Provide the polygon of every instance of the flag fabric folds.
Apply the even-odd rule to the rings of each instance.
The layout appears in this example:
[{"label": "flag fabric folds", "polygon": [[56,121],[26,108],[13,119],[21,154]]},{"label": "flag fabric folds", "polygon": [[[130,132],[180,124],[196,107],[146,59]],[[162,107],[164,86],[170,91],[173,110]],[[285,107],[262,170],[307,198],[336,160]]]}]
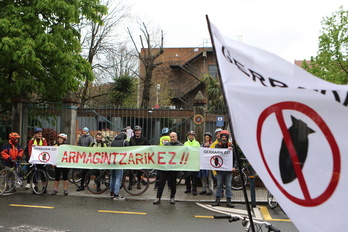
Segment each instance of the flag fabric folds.
[{"label": "flag fabric folds", "polygon": [[235,138],[243,152],[268,189],[276,198],[289,217],[300,231],[339,231],[346,227],[344,212],[347,205],[346,194],[348,190],[347,169],[348,158],[346,154],[348,150],[347,136],[348,132],[348,87],[327,82],[310,74],[301,68],[275,55],[257,48],[235,41],[223,35],[213,23],[208,22],[221,77],[221,81]]}]

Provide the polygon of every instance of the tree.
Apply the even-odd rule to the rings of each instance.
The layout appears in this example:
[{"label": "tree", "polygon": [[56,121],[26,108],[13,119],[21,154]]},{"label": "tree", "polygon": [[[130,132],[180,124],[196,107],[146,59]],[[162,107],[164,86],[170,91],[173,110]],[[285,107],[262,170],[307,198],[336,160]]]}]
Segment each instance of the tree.
[{"label": "tree", "polygon": [[[116,2],[112,0],[103,0],[103,4],[109,8],[109,13],[102,17],[103,25],[102,25],[97,22],[82,20],[79,25],[79,29],[83,35],[81,42],[83,51],[83,55],[90,64],[96,77],[95,80],[85,79],[83,86],[78,93],[78,97],[80,101],[80,107],[84,107],[86,103],[91,100],[108,94],[107,88],[97,88],[108,82],[104,80],[112,80],[113,75],[108,75],[113,68],[114,64],[111,58],[117,56],[119,51],[118,47],[123,47],[122,42],[118,43],[117,40],[117,33],[116,28],[124,19],[128,18],[130,7],[124,4],[122,0]],[[92,86],[93,84],[93,91],[90,91]],[[98,92],[94,90],[99,89]]]},{"label": "tree", "polygon": [[316,76],[328,81],[338,84],[348,84],[348,49],[347,51],[348,43],[348,11],[344,11],[342,6],[338,11],[333,13],[331,17],[327,17],[322,20],[322,25],[323,25],[321,33],[319,37],[319,50],[317,56],[311,58],[309,63],[305,61],[302,63],[302,67],[308,71]]},{"label": "tree", "polygon": [[[164,62],[160,62],[156,63],[155,60],[164,52],[163,47],[163,30],[161,33],[161,37],[160,44],[157,46],[155,42],[153,41],[149,32],[144,22],[141,28],[142,35],[139,36],[141,45],[141,50],[139,50],[131,33],[128,28],[128,32],[130,36],[134,46],[136,50],[136,55],[143,65],[145,69],[145,76],[140,78],[142,82],[141,84],[143,85],[141,102],[140,106],[144,108],[148,108],[149,103],[150,99],[150,92],[152,84],[152,78],[154,69]],[[157,48],[155,53],[154,48]]]},{"label": "tree", "polygon": [[208,75],[204,77],[203,81],[205,85],[206,90],[208,95],[209,102],[209,110],[217,110],[218,108],[222,108],[224,105],[224,101],[221,87],[219,82],[217,78],[212,77],[211,75]]},{"label": "tree", "polygon": [[134,105],[135,107],[134,102],[136,102],[136,99],[131,99],[133,100],[132,102],[126,101],[137,96],[134,93],[135,89],[136,90],[135,86],[136,87],[134,78],[125,75],[125,76],[116,77],[114,80],[115,82],[111,91],[111,100],[115,106],[116,108],[123,107],[128,102],[127,107],[131,106],[133,101],[133,107]]},{"label": "tree", "polygon": [[79,23],[82,17],[93,22],[102,23],[101,18],[107,11],[106,7],[100,4],[98,0],[72,0],[68,1],[60,0],[52,1],[48,0],[34,1],[20,0],[14,1],[6,0],[0,2],[0,86],[2,86],[1,97],[6,100],[18,97],[28,97],[33,93],[37,99],[57,101],[64,97],[68,91],[76,90],[82,80],[93,80],[94,76],[90,65],[87,60],[81,56],[80,34],[75,25]]}]

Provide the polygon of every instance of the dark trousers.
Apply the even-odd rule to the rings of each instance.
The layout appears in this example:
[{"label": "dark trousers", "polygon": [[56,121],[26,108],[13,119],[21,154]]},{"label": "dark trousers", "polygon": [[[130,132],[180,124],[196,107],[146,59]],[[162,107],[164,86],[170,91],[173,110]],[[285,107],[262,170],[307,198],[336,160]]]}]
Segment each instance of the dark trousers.
[{"label": "dark trousers", "polygon": [[166,181],[168,181],[168,185],[171,191],[170,198],[174,198],[176,193],[176,181],[177,171],[161,171],[159,184],[157,194],[157,198],[161,198],[162,196]]},{"label": "dark trousers", "polygon": [[191,190],[192,187],[192,191],[197,191],[197,184],[199,180],[199,178],[197,176],[197,172],[191,172],[191,174],[185,177],[185,182],[186,188],[187,190]]}]

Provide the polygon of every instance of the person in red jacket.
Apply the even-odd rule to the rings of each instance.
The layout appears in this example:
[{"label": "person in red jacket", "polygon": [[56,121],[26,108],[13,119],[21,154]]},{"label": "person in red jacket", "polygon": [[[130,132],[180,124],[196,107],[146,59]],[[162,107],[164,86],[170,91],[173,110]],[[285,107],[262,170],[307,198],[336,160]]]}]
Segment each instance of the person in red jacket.
[{"label": "person in red jacket", "polygon": [[18,143],[20,136],[18,133],[14,132],[13,132],[9,134],[9,141],[3,145],[1,152],[1,155],[4,160],[4,165],[6,166],[11,167],[15,164],[14,163],[10,161],[15,160],[20,160],[23,156],[24,151],[20,146]]},{"label": "person in red jacket", "polygon": [[[29,161],[32,151],[32,147],[37,146],[48,146],[47,141],[44,137],[43,139],[43,129],[41,128],[35,128],[34,130],[34,134],[32,138],[28,143],[28,144],[26,148],[26,152],[27,158],[26,156],[27,161]],[[31,177],[28,177],[27,181],[28,181],[26,186],[24,187],[29,188],[30,188],[30,181]],[[36,167],[44,170],[44,165],[40,164],[37,164]],[[48,190],[44,190],[43,194],[46,194]],[[44,182],[47,180],[42,180],[44,186],[45,186]],[[34,188],[37,188],[37,183],[34,183],[36,187]],[[34,191],[33,192],[34,194]]]}]

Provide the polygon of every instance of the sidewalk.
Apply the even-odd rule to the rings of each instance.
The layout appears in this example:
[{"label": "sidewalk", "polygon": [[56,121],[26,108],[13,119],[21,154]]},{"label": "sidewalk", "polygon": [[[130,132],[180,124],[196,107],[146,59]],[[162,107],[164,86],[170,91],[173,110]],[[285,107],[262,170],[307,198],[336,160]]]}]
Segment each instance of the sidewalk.
[{"label": "sidewalk", "polygon": [[[203,202],[215,202],[215,195],[207,196],[208,195],[200,195],[201,187],[198,187],[198,194],[195,196],[190,193],[184,193],[185,189],[186,189],[184,184],[180,184],[177,186],[177,190],[175,198],[178,202],[182,201]],[[156,197],[157,191],[154,190],[154,184],[150,184],[150,185],[146,192],[139,196],[134,196],[130,195],[121,188],[120,195],[125,197],[127,201],[128,200],[136,200],[153,201]],[[67,196],[78,196],[98,198],[107,198],[109,195],[109,190],[102,194],[94,194],[90,192],[86,187],[84,191],[76,191],[77,187],[73,184],[69,183],[68,189],[69,195]],[[256,203],[263,203],[267,202],[267,189],[263,187],[256,187],[255,189]],[[244,195],[242,190],[232,190],[233,195],[232,200],[235,203],[245,203]],[[163,193],[162,200],[169,200],[170,194],[167,184]],[[49,181],[47,190],[49,195],[53,190],[53,181]],[[32,193],[31,189],[22,188],[18,188],[16,192],[21,192]],[[60,180],[59,186],[58,195],[63,195],[63,184]],[[251,202],[249,186],[247,188],[248,201]],[[227,200],[224,197],[222,200],[223,201]],[[215,194],[215,188],[213,193]]]}]

